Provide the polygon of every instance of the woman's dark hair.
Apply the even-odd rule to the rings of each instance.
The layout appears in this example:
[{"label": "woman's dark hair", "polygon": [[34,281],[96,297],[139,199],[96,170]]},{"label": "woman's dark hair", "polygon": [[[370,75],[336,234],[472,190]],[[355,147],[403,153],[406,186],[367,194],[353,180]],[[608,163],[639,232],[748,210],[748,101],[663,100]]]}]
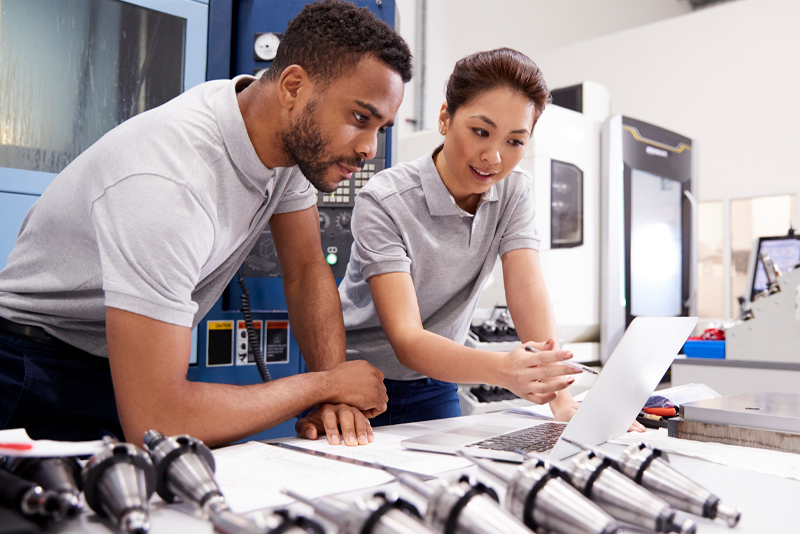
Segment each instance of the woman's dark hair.
[{"label": "woman's dark hair", "polygon": [[445,87],[445,93],[448,113],[451,118],[458,109],[484,93],[499,88],[504,88],[524,94],[535,106],[534,125],[543,111],[546,104],[551,102],[552,98],[539,67],[527,56],[515,50],[507,48],[494,49],[496,50],[478,52],[465,57],[458,61]]},{"label": "woman's dark hair", "polygon": [[323,84],[345,74],[357,64],[363,57],[371,55],[382,61],[401,76],[404,83],[410,81],[412,74],[412,56],[403,38],[366,8],[358,8],[352,3],[333,0],[327,0],[309,4],[290,22],[277,50],[276,55],[269,69],[260,80],[266,82],[277,80],[287,67],[296,64],[304,68],[312,79]]}]

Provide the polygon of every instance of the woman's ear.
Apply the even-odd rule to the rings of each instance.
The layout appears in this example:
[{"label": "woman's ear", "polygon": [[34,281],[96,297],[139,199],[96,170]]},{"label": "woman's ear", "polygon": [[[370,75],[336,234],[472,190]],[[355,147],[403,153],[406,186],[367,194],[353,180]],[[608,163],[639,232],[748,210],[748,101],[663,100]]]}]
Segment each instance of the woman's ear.
[{"label": "woman's ear", "polygon": [[438,123],[438,127],[440,135],[446,135],[448,126],[449,128],[450,117],[448,111],[447,104],[446,102],[441,105],[440,113]]}]

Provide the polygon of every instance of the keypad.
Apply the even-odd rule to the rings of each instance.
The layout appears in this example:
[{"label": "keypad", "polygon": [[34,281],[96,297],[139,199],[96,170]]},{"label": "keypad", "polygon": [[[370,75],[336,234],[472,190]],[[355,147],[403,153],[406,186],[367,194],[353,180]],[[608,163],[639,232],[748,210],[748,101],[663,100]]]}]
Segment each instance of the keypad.
[{"label": "keypad", "polygon": [[322,204],[336,206],[334,205],[348,204],[355,200],[355,196],[360,192],[362,188],[375,173],[382,169],[376,167],[376,163],[365,163],[361,171],[353,173],[352,178],[343,180],[333,193],[322,193]]},{"label": "keypad", "polygon": [[566,426],[564,423],[542,423],[544,424],[497,436],[467,445],[467,447],[477,447],[481,449],[515,452],[519,450],[527,452],[544,452],[552,449]]}]

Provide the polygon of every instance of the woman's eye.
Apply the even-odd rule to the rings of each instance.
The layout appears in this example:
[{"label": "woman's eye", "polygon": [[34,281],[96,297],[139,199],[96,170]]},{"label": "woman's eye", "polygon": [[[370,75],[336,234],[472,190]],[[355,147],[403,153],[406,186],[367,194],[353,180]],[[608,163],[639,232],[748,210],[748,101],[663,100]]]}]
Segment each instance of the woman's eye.
[{"label": "woman's eye", "polygon": [[512,146],[519,147],[523,146],[524,144],[522,141],[518,140],[510,140],[509,142]]},{"label": "woman's eye", "polygon": [[479,136],[484,137],[488,137],[488,135],[489,135],[487,131],[482,129],[474,128],[473,131]]}]

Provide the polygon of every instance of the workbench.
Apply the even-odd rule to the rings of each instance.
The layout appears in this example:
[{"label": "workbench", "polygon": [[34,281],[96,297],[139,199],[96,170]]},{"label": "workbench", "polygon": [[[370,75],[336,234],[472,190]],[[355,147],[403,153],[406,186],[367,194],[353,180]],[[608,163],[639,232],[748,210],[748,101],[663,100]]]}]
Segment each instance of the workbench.
[{"label": "workbench", "polygon": [[[800,480],[779,477],[713,463],[695,458],[671,454],[670,461],[679,470],[720,497],[727,504],[738,507],[742,513],[742,519],[736,528],[730,529],[722,522],[691,516],[698,525],[698,534],[755,534],[772,533],[781,534],[800,533],[800,524],[794,515],[800,495]],[[210,523],[192,516],[187,505],[167,505],[155,495],[150,502],[151,534],[198,533],[210,534],[214,531]],[[53,524],[48,532],[69,533],[108,534],[113,531],[88,509],[78,519]],[[489,422],[522,428],[532,425],[535,421],[527,417],[505,413],[468,416],[447,420],[446,426]],[[429,421],[374,429],[376,433],[401,433],[409,437],[441,429],[443,421]],[[498,487],[496,483],[478,472],[477,467],[471,466],[465,469],[440,473],[441,477],[456,481],[463,472],[475,475],[486,484]],[[379,489],[386,491],[398,490],[398,484],[394,482],[367,490],[336,495],[343,500],[351,499],[358,495],[372,494]],[[601,447],[610,452],[620,452],[623,446],[607,443]],[[282,441],[302,446],[309,441],[298,438],[286,438]],[[298,503],[289,507],[308,516],[308,508]],[[797,454],[779,453],[787,455],[787,461],[798,462]],[[400,490],[401,497],[414,502],[412,495]],[[515,464],[497,463],[505,469],[513,469]]]}]

